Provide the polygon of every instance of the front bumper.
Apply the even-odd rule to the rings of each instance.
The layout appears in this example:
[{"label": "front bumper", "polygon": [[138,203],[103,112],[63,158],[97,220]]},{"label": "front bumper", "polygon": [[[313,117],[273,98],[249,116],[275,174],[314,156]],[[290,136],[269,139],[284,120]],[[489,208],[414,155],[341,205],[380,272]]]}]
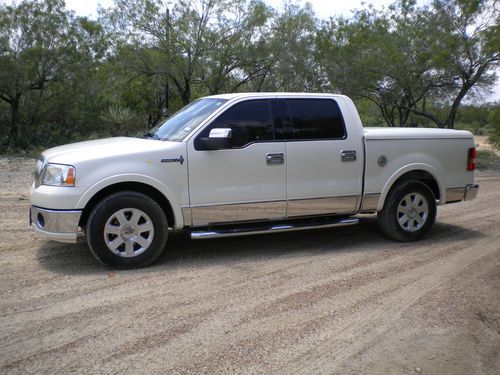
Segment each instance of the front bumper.
[{"label": "front bumper", "polygon": [[82,212],[81,210],[56,210],[46,209],[35,206],[30,206],[29,221],[36,231],[49,239],[60,242],[71,243],[76,243],[78,234],[79,222]]}]

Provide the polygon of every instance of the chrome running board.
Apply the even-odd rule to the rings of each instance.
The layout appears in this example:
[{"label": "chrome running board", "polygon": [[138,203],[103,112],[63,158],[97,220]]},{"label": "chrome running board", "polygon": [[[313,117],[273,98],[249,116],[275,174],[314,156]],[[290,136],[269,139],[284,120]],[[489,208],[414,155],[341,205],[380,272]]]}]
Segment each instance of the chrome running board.
[{"label": "chrome running board", "polygon": [[212,228],[204,230],[191,229],[190,234],[190,239],[204,239],[226,237],[248,235],[285,232],[290,231],[327,228],[346,226],[360,223],[358,218],[342,218],[325,222],[325,221],[318,223],[305,222],[299,223],[275,223],[267,226],[241,227]]}]

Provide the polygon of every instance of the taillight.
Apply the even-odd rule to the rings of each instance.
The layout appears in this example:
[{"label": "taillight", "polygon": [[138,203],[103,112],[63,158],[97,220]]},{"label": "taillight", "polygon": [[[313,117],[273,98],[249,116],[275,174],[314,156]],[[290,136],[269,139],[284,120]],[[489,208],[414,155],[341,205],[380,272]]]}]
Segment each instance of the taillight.
[{"label": "taillight", "polygon": [[477,152],[475,147],[468,149],[467,169],[468,171],[472,171],[475,170],[476,164],[476,160]]}]

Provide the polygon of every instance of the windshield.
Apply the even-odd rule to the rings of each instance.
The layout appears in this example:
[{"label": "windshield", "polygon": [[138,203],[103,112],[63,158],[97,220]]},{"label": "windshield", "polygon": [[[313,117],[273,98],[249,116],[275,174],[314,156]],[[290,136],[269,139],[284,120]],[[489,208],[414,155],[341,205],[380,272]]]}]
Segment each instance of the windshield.
[{"label": "windshield", "polygon": [[186,106],[150,131],[149,135],[157,139],[168,141],[181,141],[205,119],[212,113],[222,106],[227,100],[225,99],[206,98],[202,99],[199,99]]}]

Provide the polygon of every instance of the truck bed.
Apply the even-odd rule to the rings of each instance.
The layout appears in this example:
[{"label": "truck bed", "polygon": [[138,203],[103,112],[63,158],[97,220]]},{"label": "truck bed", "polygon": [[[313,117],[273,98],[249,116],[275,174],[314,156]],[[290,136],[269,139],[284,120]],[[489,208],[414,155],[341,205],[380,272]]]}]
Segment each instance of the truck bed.
[{"label": "truck bed", "polygon": [[467,139],[471,139],[471,133],[467,131],[459,130],[442,129],[434,128],[400,128],[378,127],[365,127],[364,130],[365,139],[368,140],[399,139],[444,139],[459,139],[463,138]]},{"label": "truck bed", "polygon": [[439,205],[452,200],[451,194],[455,189],[462,188],[467,184],[472,184],[474,178],[472,173],[466,169],[469,148],[474,147],[473,135],[467,131],[443,129],[415,128],[374,128],[364,128],[366,155],[365,186],[364,191],[368,196],[372,195],[374,200],[378,201],[377,210],[381,209],[389,188],[395,180],[411,170],[419,170],[432,176],[438,184],[439,192]]}]

